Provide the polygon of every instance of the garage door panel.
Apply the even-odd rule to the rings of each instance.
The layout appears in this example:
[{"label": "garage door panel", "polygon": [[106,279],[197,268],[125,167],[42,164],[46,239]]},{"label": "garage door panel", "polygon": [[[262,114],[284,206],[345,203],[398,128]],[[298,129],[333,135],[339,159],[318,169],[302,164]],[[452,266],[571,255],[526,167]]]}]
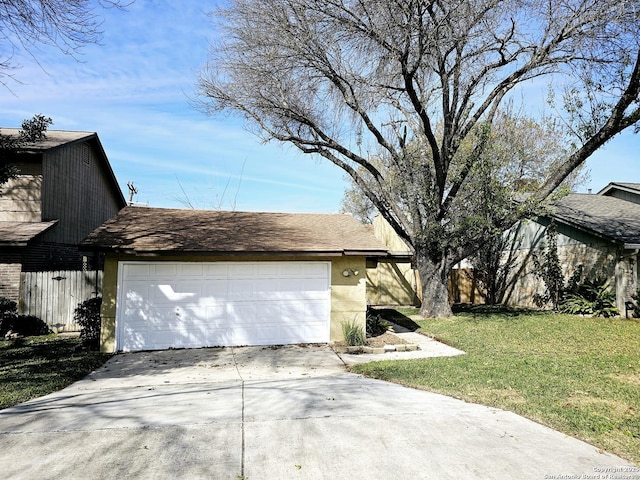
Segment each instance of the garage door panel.
[{"label": "garage door panel", "polygon": [[147,328],[152,329],[156,326],[166,328],[172,324],[176,317],[175,309],[171,306],[161,307],[158,306],[154,308],[140,308],[138,307],[126,309],[125,313],[127,320],[127,325],[134,327],[137,332]]},{"label": "garage door panel", "polygon": [[146,264],[127,264],[123,266],[123,275],[130,279],[135,279],[136,277],[148,279],[153,265]]},{"label": "garage door panel", "polygon": [[176,264],[164,263],[159,262],[153,265],[150,273],[153,277],[158,278],[174,278],[177,274],[178,270],[178,266]]},{"label": "garage door panel", "polygon": [[305,310],[304,313],[306,318],[327,318],[330,314],[330,307],[327,303],[322,300],[316,300],[304,302],[304,306]]},{"label": "garage door panel", "polygon": [[164,263],[142,262],[122,262],[118,297],[117,330],[117,349],[122,350],[134,350],[231,345],[256,345],[327,342],[329,338],[330,300],[329,262],[231,262],[209,263],[171,262]]},{"label": "garage door panel", "polygon": [[150,286],[147,284],[138,284],[132,283],[127,289],[121,296],[120,301],[122,301],[126,309],[127,308],[133,308],[137,306],[141,306],[148,303],[148,299],[150,295]]},{"label": "garage door panel", "polygon": [[203,271],[203,275],[208,278],[219,278],[226,279],[228,276],[229,266],[225,263],[216,263],[214,264],[208,263],[204,264]]},{"label": "garage door panel", "polygon": [[253,300],[255,293],[255,280],[249,279],[233,279],[228,281],[228,298],[233,301],[234,300]]},{"label": "garage door panel", "polygon": [[178,267],[179,277],[203,277],[205,268],[204,265],[196,263],[191,263],[189,264],[180,264]]},{"label": "garage door panel", "polygon": [[203,296],[206,298],[210,298],[213,302],[217,299],[223,300],[227,298],[228,294],[228,281],[225,279],[207,279],[203,281]]},{"label": "garage door panel", "polygon": [[230,278],[239,277],[255,277],[256,268],[256,264],[250,263],[238,263],[234,264],[229,264],[228,269],[228,274]]},{"label": "garage door panel", "polygon": [[154,301],[173,304],[177,302],[182,303],[190,301],[198,301],[198,299],[202,297],[202,287],[201,283],[189,282],[181,282],[174,281],[170,282],[166,282],[153,286],[152,293]]},{"label": "garage door panel", "polygon": [[235,302],[229,302],[227,306],[228,319],[231,324],[248,324],[250,325],[255,323],[257,319],[258,305],[246,302],[241,303]]}]

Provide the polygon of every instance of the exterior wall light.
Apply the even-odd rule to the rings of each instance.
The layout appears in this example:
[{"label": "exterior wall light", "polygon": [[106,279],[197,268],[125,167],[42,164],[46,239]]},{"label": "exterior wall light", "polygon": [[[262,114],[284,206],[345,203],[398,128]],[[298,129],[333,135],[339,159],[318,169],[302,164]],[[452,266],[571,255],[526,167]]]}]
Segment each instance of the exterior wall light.
[{"label": "exterior wall light", "polygon": [[352,273],[354,276],[358,276],[360,272],[356,269],[345,269],[342,273],[344,277],[349,277]]}]

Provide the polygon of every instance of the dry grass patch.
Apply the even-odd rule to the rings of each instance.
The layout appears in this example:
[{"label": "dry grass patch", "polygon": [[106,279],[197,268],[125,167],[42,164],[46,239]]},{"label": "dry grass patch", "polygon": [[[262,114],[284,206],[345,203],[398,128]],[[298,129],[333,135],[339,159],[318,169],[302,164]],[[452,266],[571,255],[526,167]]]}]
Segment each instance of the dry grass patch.
[{"label": "dry grass patch", "polygon": [[611,374],[610,377],[621,382],[636,386],[640,386],[640,374],[623,375],[621,374]]}]

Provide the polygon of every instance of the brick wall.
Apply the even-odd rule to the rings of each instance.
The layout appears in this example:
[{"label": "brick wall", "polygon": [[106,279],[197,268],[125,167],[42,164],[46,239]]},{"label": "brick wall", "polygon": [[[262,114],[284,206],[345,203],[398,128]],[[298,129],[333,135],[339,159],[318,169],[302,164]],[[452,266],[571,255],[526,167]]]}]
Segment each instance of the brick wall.
[{"label": "brick wall", "polygon": [[21,267],[20,263],[0,263],[0,297],[5,297],[11,300],[18,302],[19,298],[20,279]]}]

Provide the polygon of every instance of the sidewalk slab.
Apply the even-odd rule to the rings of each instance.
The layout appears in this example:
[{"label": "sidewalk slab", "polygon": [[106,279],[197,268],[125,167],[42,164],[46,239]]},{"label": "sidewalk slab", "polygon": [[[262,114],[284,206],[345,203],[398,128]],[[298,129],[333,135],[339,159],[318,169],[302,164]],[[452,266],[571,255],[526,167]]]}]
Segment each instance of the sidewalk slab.
[{"label": "sidewalk slab", "polygon": [[466,354],[465,352],[435,340],[427,336],[409,330],[399,325],[389,322],[395,335],[405,340],[407,343],[417,345],[419,349],[412,351],[405,351],[403,352],[393,351],[377,354],[368,354],[360,353],[356,354],[344,353],[337,353],[347,366],[376,361],[414,359],[454,356]]},{"label": "sidewalk slab", "polygon": [[606,468],[638,468],[629,462],[512,413],[345,372],[344,362],[326,346],[184,350],[118,355],[86,379],[56,393],[0,411],[0,468],[3,478],[53,480],[125,478],[148,479],[166,478],[187,479],[373,479],[505,479],[584,478]]}]

